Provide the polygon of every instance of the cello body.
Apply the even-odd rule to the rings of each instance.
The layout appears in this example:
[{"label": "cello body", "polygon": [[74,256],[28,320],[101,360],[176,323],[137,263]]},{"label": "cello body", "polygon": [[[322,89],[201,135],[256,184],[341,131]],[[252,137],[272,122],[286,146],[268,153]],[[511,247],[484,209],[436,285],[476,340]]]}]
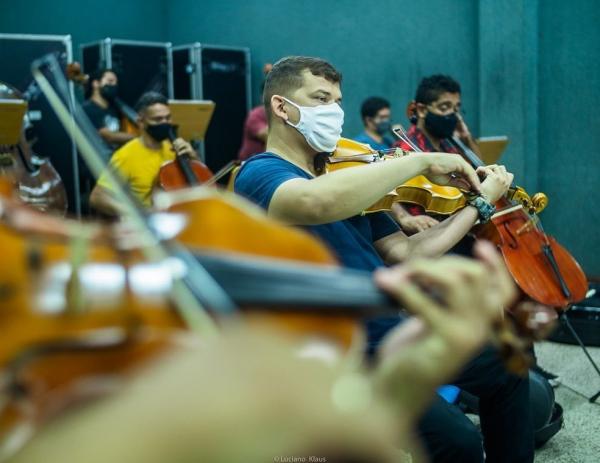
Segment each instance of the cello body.
[{"label": "cello body", "polygon": [[[12,180],[14,192],[23,202],[40,211],[65,216],[67,209],[67,199],[65,187],[60,176],[51,163],[49,159],[40,157],[33,152],[22,128],[18,143],[11,145],[0,145],[0,173]],[[22,99],[19,91],[4,83],[0,82],[0,98],[7,99]]]},{"label": "cello body", "polygon": [[[489,223],[475,227],[475,232],[478,237],[490,240],[497,245],[503,256],[507,267],[517,284],[526,295],[538,302],[557,309],[565,309],[572,304],[585,298],[588,287],[587,278],[578,263],[571,254],[552,237],[547,235],[539,229],[532,218],[521,205],[513,206],[505,200],[501,200],[496,206],[499,211],[492,218]],[[549,252],[553,257],[549,258]]]}]

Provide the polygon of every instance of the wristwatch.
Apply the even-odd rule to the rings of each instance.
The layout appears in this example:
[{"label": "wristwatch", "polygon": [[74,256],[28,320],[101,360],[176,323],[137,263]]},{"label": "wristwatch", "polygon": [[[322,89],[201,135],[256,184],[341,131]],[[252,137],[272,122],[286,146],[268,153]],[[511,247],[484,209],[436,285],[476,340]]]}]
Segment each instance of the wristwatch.
[{"label": "wristwatch", "polygon": [[482,195],[472,195],[467,200],[467,204],[477,209],[480,223],[486,223],[489,221],[496,211],[496,207],[485,199]]}]

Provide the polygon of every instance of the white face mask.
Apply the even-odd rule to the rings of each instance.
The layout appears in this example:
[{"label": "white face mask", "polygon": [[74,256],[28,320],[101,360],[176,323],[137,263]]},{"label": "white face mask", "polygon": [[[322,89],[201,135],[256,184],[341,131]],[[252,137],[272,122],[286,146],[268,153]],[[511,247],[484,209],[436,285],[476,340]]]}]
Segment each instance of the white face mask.
[{"label": "white face mask", "polygon": [[307,142],[312,148],[318,152],[325,152],[330,153],[334,151],[341,136],[344,119],[344,111],[337,103],[314,106],[300,106],[286,98],[281,97],[286,101],[296,107],[300,113],[300,118],[297,124],[292,124],[288,119],[286,123],[295,128],[304,136]]}]

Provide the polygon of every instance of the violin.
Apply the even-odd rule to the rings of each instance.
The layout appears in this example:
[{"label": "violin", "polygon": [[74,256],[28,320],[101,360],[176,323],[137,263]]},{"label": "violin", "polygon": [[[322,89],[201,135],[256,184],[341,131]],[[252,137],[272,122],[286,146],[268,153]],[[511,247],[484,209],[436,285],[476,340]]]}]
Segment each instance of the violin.
[{"label": "violin", "polygon": [[[125,378],[150,361],[179,346],[178,339],[186,330],[185,318],[179,315],[172,298],[172,292],[178,272],[171,259],[148,264],[139,249],[140,239],[104,225],[87,224],[41,215],[5,199],[0,199],[0,241],[7,248],[0,266],[0,298],[5,309],[0,315],[0,325],[5,333],[0,344],[0,393],[6,399],[0,411],[0,450],[25,429],[31,435],[49,420],[71,406],[110,392]],[[255,206],[212,189],[188,189],[158,194],[157,203],[171,212],[168,217],[163,214],[154,223],[167,223],[182,216],[186,219],[173,236],[191,251],[201,266],[232,299],[242,312],[227,313],[217,305],[209,305],[210,317],[219,321],[241,314],[244,322],[285,330],[302,344],[319,337],[343,352],[362,340],[362,320],[367,317],[396,315],[398,306],[375,286],[370,273],[339,268],[327,248],[305,232],[277,224]],[[507,324],[500,337],[507,361],[513,368],[522,367],[523,342]],[[518,308],[513,312],[523,327],[536,331],[539,326],[539,313]]]},{"label": "violin", "polygon": [[[0,199],[0,241],[6,249],[0,267],[1,326],[5,334],[0,343],[0,393],[3,399],[0,409],[0,453],[8,451],[13,438],[33,435],[38,428],[69,407],[112,391],[125,378],[150,361],[179,346],[178,339],[187,329],[185,320],[176,309],[172,293],[178,273],[169,259],[148,264],[140,251],[138,236],[130,237],[104,225],[63,220],[30,211],[14,201]],[[303,231],[285,228],[265,219],[259,219],[216,197],[208,197],[204,200],[172,204],[173,209],[195,211],[186,227],[184,241],[193,239],[196,258],[243,310],[245,323],[284,328],[302,343],[320,337],[340,349],[347,349],[361,338],[361,320],[369,311],[374,315],[396,313],[397,309],[382,293],[376,292],[370,278],[360,272],[347,274],[333,267],[335,261],[327,249]],[[210,307],[211,318],[220,319],[234,316],[213,303]],[[249,242],[236,235],[235,230],[257,231]],[[322,265],[306,266],[288,261],[299,257]],[[278,255],[278,259],[257,260],[255,252]],[[198,231],[201,224],[210,224],[200,240]],[[236,226],[226,233],[222,220]],[[365,294],[356,283],[368,283]],[[164,213],[158,222],[166,220]]]},{"label": "violin", "polygon": [[[23,202],[40,211],[65,216],[67,209],[67,199],[65,187],[60,176],[48,158],[39,157],[32,150],[30,144],[26,138],[24,128],[22,128],[18,143],[8,146],[4,145],[0,146],[0,173],[12,179],[12,189]],[[0,99],[22,99],[21,94],[15,89],[7,84],[0,82]]]},{"label": "violin", "polygon": [[[418,205],[424,208],[428,213],[440,215],[451,215],[465,206],[466,200],[462,191],[458,188],[433,184],[424,176],[420,175],[409,180],[392,191],[366,210],[366,213],[391,210],[392,204],[396,202],[404,202]],[[368,144],[360,143],[350,139],[341,138],[332,154],[326,161],[326,170],[329,171],[366,164],[373,162],[382,162],[405,154],[401,149],[395,149],[380,151],[373,150]]]}]

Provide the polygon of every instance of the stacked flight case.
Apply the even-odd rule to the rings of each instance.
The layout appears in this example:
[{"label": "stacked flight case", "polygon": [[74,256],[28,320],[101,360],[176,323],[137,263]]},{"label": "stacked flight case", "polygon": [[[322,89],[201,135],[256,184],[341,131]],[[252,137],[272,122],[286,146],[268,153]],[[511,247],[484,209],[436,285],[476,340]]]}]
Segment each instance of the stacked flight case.
[{"label": "stacked flight case", "polygon": [[216,103],[215,110],[205,138],[203,149],[204,159],[209,168],[215,172],[237,156],[242,141],[244,121],[251,105],[250,54],[249,49],[197,43],[172,47],[173,75],[173,94],[175,99],[188,99],[211,100]]},{"label": "stacked flight case", "polygon": [[[35,141],[32,146],[33,151],[40,156],[49,158],[61,177],[66,189],[70,213],[79,216],[81,211],[79,189],[79,177],[76,147],[35,82],[31,72],[31,62],[48,54],[54,54],[63,70],[72,60],[72,45],[71,36],[63,35],[0,34],[0,62],[6,64],[0,67],[0,80],[17,88],[28,102],[28,118],[32,125],[28,132]],[[70,99],[74,98],[72,84],[69,90]]]},{"label": "stacked flight case", "polygon": [[172,83],[171,60],[171,44],[162,42],[151,42],[124,40],[106,38],[97,42],[81,45],[82,61],[84,71],[89,74],[99,69],[108,68],[115,71],[119,79],[119,97],[132,108],[142,94],[149,91],[156,91],[169,98],[173,96]]}]

